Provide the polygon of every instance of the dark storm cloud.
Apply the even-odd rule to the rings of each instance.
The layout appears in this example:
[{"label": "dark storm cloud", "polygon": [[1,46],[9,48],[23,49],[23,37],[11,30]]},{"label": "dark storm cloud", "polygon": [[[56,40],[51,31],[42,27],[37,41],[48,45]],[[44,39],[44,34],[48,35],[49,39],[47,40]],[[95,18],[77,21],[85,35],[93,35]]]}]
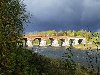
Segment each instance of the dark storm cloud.
[{"label": "dark storm cloud", "polygon": [[31,19],[31,23],[29,25],[26,30],[29,31],[36,31],[41,30],[39,31],[53,29],[58,30],[75,29],[73,30],[83,29],[81,28],[85,29],[89,29],[93,31],[100,30],[100,0],[25,0],[25,4],[27,5],[27,10],[33,15]]}]

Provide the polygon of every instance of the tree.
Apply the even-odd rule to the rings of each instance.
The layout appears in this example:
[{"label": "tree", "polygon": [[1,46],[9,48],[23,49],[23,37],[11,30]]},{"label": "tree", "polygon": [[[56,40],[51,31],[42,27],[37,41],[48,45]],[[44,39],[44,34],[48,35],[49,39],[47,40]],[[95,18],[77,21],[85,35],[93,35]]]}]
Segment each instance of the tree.
[{"label": "tree", "polygon": [[99,33],[98,32],[94,32],[93,35],[94,37],[98,37],[99,35]]},{"label": "tree", "polygon": [[70,31],[72,30],[68,30],[67,32],[67,36],[70,36],[72,32]]},{"label": "tree", "polygon": [[25,5],[20,1],[22,0],[0,0],[0,73],[4,74],[5,75],[10,73],[10,67],[12,66],[9,66],[11,62],[10,60],[12,52],[16,51],[14,52],[16,52],[17,48],[17,40],[20,38],[24,28],[23,27],[23,23],[27,21],[28,16],[26,16]]}]

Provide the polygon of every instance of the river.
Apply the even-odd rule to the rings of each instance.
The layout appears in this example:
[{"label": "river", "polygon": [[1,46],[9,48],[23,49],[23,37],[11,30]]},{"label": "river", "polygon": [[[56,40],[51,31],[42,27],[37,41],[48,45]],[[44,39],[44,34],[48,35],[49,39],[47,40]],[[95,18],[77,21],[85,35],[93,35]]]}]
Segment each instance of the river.
[{"label": "river", "polygon": [[28,48],[32,50],[32,51],[41,55],[43,55],[50,58],[61,59],[62,60],[68,58],[64,56],[67,56],[67,54],[71,55],[72,53],[72,55],[71,59],[77,63],[79,63],[85,66],[92,67],[91,65],[93,65],[95,67],[100,66],[100,62],[99,64],[100,60],[100,52],[95,50],[80,50],[72,49],[68,50],[64,47],[43,47],[35,46],[31,48]]}]

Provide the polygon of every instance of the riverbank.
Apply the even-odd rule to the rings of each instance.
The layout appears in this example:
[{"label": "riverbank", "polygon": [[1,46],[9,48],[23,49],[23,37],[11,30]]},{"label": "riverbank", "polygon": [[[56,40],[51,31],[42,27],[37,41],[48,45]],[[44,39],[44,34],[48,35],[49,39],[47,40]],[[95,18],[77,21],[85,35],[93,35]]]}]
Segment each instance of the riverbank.
[{"label": "riverbank", "polygon": [[52,58],[37,54],[38,53],[33,53],[32,63],[33,62],[34,63],[37,70],[37,72],[40,71],[42,71],[40,72],[44,75],[48,74],[49,75],[76,75],[74,74],[81,75],[96,75],[96,73],[97,73],[95,69],[92,71],[91,69],[81,65],[80,63],[76,63],[72,61],[69,59],[64,61],[60,61],[59,59]]},{"label": "riverbank", "polygon": [[82,44],[73,46],[75,48],[81,50],[97,50],[98,49],[99,50],[100,49],[100,45],[92,44],[87,44],[83,45]]}]

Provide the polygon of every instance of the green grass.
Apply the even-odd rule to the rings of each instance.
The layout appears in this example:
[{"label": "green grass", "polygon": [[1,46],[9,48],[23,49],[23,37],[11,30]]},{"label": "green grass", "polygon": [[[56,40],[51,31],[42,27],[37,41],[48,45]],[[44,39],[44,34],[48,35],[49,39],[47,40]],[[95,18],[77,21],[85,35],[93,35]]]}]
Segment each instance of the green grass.
[{"label": "green grass", "polygon": [[97,49],[97,45],[98,47],[98,49],[100,49],[100,45],[99,44],[95,45],[97,44],[92,43],[94,44],[87,44],[85,45],[81,44],[73,46],[77,49],[84,50],[92,50]]}]

